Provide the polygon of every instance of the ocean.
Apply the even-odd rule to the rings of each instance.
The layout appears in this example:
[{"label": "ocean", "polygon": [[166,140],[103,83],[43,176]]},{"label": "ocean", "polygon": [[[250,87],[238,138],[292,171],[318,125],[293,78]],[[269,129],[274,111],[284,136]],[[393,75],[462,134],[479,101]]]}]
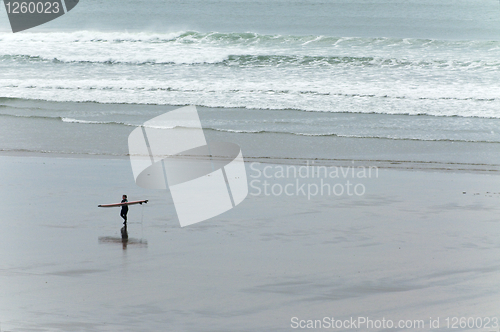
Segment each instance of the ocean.
[{"label": "ocean", "polygon": [[[252,137],[274,134],[302,137],[322,137],[321,145],[329,144],[328,138],[380,139],[384,141],[451,142],[481,143],[494,151],[500,141],[500,4],[492,0],[466,1],[395,1],[379,0],[353,1],[182,1],[157,2],[154,6],[144,1],[83,1],[65,16],[34,29],[12,34],[4,11],[0,17],[0,121],[3,128],[0,150],[126,155],[126,134],[150,118],[182,105],[198,105],[205,130],[229,133],[234,141],[239,134]],[[272,152],[261,152],[253,145],[252,156],[273,156]],[[310,157],[323,157],[321,146],[314,150]],[[448,155],[456,155],[461,162],[459,149]],[[294,157],[297,152],[292,150],[286,157]]]}]

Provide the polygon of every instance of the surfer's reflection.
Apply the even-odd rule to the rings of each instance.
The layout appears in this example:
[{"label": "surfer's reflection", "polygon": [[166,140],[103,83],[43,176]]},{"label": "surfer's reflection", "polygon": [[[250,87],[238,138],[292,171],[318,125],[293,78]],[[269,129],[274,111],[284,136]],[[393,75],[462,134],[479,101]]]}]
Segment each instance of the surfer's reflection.
[{"label": "surfer's reflection", "polygon": [[123,248],[125,251],[127,248],[128,238],[127,225],[125,224],[126,225],[121,228],[121,233]]},{"label": "surfer's reflection", "polygon": [[99,237],[99,243],[121,243],[124,251],[125,250],[126,250],[128,245],[131,245],[143,247],[147,247],[147,241],[142,239],[137,239],[129,238],[128,234],[127,225],[125,225],[120,229],[121,237],[122,238],[114,237]]}]

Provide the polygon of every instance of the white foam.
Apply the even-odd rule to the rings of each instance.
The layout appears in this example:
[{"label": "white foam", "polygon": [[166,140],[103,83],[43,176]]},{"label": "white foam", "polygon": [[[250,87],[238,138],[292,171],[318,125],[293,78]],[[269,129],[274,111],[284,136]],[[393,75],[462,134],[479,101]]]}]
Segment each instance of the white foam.
[{"label": "white foam", "polygon": [[500,118],[500,43],[492,42],[375,38],[339,38],[324,36],[271,36],[255,34],[176,32],[162,34],[82,31],[69,33],[42,33],[0,34],[0,70],[2,74],[0,81],[1,97],[62,101],[175,105],[192,104],[211,107],[239,107],[257,109],[296,109],[306,111],[376,113]]}]

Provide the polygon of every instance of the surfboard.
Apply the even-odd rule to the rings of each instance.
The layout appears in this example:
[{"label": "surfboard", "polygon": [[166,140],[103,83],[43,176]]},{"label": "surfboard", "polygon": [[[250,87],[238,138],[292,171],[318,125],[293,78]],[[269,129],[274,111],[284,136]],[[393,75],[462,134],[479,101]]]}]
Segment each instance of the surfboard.
[{"label": "surfboard", "polygon": [[122,203],[104,204],[98,205],[98,207],[118,207],[126,205],[130,205],[141,204],[146,203],[149,201],[147,200],[140,200],[138,201],[133,201]]}]

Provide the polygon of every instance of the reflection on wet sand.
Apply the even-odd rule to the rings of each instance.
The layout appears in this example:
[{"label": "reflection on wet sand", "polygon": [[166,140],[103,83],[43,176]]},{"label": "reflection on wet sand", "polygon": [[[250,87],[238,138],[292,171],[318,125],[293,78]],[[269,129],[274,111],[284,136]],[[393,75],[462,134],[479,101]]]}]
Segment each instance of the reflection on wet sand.
[{"label": "reflection on wet sand", "polygon": [[127,225],[126,225],[120,229],[121,234],[121,238],[115,237],[108,237],[110,236],[103,237],[99,237],[98,240],[100,244],[103,243],[120,243],[123,245],[123,249],[126,250],[128,245],[132,245],[142,247],[147,247],[147,240],[130,238],[128,236]]},{"label": "reflection on wet sand", "polygon": [[125,226],[121,228],[121,234],[122,240],[128,240],[128,235],[127,226],[125,223]]}]

